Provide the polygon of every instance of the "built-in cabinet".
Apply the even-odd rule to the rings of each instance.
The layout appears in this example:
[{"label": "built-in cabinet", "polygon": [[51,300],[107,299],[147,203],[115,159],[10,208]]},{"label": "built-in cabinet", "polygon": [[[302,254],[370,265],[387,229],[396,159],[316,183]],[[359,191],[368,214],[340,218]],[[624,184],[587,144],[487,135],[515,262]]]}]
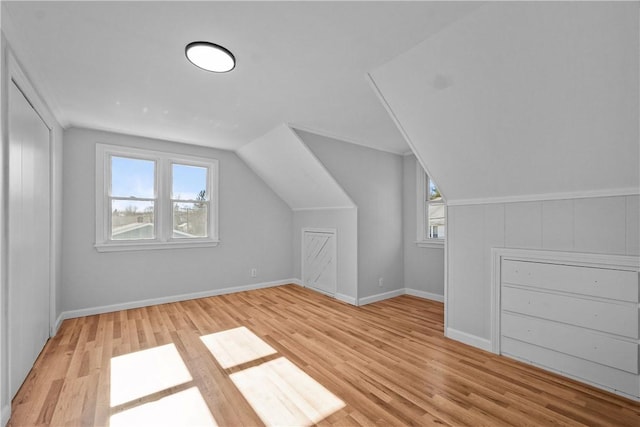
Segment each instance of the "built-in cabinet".
[{"label": "built-in cabinet", "polygon": [[631,257],[604,256],[597,260],[587,254],[581,262],[580,254],[546,253],[543,260],[539,252],[529,259],[525,250],[515,255],[502,255],[500,265],[500,353],[533,364],[552,370],[640,401],[639,340],[639,281],[638,270]]}]

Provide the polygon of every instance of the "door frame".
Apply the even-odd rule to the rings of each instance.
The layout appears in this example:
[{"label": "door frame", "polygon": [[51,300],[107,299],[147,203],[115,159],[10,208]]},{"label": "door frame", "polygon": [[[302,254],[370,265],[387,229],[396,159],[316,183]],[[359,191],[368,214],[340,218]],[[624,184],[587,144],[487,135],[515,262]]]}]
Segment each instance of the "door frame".
[{"label": "door frame", "polygon": [[[301,229],[301,248],[300,252],[301,260],[301,282],[304,287],[309,288],[321,293],[332,297],[336,297],[338,284],[338,264],[337,241],[337,229],[333,228],[311,228],[305,227]],[[332,250],[335,255],[334,266],[334,272],[335,282],[332,294],[308,285],[305,280],[305,255],[304,251],[305,241],[305,234],[306,232],[329,234],[333,236]]]}]

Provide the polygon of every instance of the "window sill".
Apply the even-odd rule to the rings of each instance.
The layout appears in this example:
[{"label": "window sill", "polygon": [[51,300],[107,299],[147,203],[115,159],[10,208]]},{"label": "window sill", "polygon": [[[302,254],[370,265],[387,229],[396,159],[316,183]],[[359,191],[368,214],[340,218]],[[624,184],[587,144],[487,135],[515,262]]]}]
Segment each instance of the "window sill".
[{"label": "window sill", "polygon": [[94,245],[98,253],[99,252],[137,251],[146,250],[179,249],[199,248],[210,247],[215,247],[219,245],[220,241],[218,240],[183,241],[174,240],[167,242],[120,242],[98,243]]},{"label": "window sill", "polygon": [[417,241],[415,242],[418,247],[425,248],[444,248],[444,244],[445,244],[444,240],[440,240],[432,239],[431,240],[427,240]]}]

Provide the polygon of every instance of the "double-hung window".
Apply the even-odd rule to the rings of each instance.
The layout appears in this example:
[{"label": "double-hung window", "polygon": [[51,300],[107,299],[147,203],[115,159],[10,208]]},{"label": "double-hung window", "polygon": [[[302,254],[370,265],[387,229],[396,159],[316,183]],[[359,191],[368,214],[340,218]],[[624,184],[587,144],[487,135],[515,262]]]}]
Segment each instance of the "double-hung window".
[{"label": "double-hung window", "polygon": [[217,160],[103,144],[96,145],[96,247],[99,252],[111,251],[216,246],[218,242],[217,217]]},{"label": "double-hung window", "polygon": [[417,209],[417,245],[424,247],[442,247],[444,243],[446,228],[446,204],[441,194],[436,185],[418,164],[417,179],[418,198]]}]

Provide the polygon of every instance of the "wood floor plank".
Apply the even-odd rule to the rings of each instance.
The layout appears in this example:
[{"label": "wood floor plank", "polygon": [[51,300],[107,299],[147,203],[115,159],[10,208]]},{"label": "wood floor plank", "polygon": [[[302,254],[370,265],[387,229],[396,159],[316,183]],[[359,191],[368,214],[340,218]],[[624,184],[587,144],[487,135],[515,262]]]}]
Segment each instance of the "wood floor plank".
[{"label": "wood floor plank", "polygon": [[[294,285],[238,293],[66,320],[55,337],[49,341],[13,402],[10,426],[108,426],[112,416],[167,402],[174,397],[196,390],[219,426],[258,426],[265,423],[249,400],[278,398],[280,406],[302,425],[312,423],[307,406],[312,404],[321,417],[313,421],[319,426],[385,426],[418,425],[523,426],[572,425],[640,426],[640,404],[531,366],[482,351],[443,337],[443,304],[409,296],[403,296],[362,307],[355,307]],[[191,379],[114,406],[111,402],[111,359],[170,344],[174,346]],[[277,352],[225,369],[200,338],[213,333],[232,330],[243,326]],[[299,388],[286,380],[299,375],[286,371],[286,363],[276,370],[253,369],[269,366],[283,357],[344,404],[325,412],[314,396],[301,396]],[[243,394],[232,378],[239,373],[250,385],[251,397]],[[161,364],[157,376],[168,375],[173,367]],[[270,404],[261,402],[262,414]],[[224,351],[234,351],[231,343]],[[286,394],[295,389],[296,397]]]}]

